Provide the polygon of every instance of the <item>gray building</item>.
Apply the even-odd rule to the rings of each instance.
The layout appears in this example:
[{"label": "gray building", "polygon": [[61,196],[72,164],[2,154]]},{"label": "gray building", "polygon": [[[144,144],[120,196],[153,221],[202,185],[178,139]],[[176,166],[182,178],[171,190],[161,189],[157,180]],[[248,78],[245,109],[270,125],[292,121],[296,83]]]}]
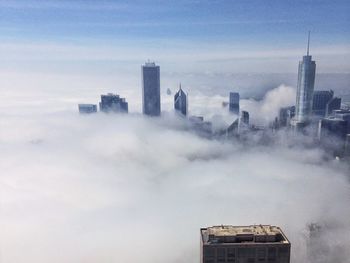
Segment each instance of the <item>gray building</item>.
[{"label": "gray building", "polygon": [[101,102],[99,103],[100,109],[100,111],[105,112],[116,112],[127,113],[128,111],[128,104],[125,99],[126,98],[121,98],[120,96],[116,94],[109,93],[106,95],[101,95]]},{"label": "gray building", "polygon": [[324,117],[326,116],[326,113],[327,105],[333,97],[334,93],[332,90],[327,91],[325,90],[321,90],[323,91],[317,90],[319,91],[314,91],[313,97],[312,110],[313,115]]},{"label": "gray building", "polygon": [[350,134],[347,134],[345,144],[344,155],[346,156],[350,156]]},{"label": "gray building", "polygon": [[221,262],[232,263],[254,263],[263,262],[286,263],[290,263],[290,254],[291,244],[285,235],[279,227],[266,225],[236,226],[220,226],[215,226],[201,229],[200,232],[201,239],[200,240],[200,263],[217,263]]},{"label": "gray building", "polygon": [[245,125],[249,126],[249,112],[245,111],[242,111],[241,113],[240,122]]},{"label": "gray building", "polygon": [[174,106],[175,110],[185,116],[187,115],[187,105],[188,107],[187,100],[187,96],[183,90],[182,91],[181,84],[180,85],[179,91],[175,94],[174,99]]},{"label": "gray building", "polygon": [[318,133],[318,137],[321,145],[331,154],[337,155],[337,156],[341,155],[344,148],[347,135],[349,122],[346,120],[340,118],[328,117],[323,119],[319,121]]},{"label": "gray building", "polygon": [[284,127],[288,126],[291,120],[295,115],[295,106],[288,106],[290,107],[286,107],[280,108],[279,112],[278,121],[278,126],[280,127]]},{"label": "gray building", "polygon": [[303,56],[303,60],[299,62],[298,75],[297,93],[296,98],[296,113],[292,123],[296,127],[302,127],[306,125],[310,121],[310,117],[312,109],[312,103],[314,88],[316,67],[316,63],[312,60],[312,56],[309,55],[310,32],[309,34],[307,50],[307,55]]},{"label": "gray building", "polygon": [[333,98],[327,103],[326,110],[326,116],[330,115],[335,110],[339,110],[341,107],[341,98],[335,97]]},{"label": "gray building", "polygon": [[143,101],[142,105],[143,109],[143,114],[151,116],[160,116],[161,111],[160,92],[160,67],[153,62],[146,62],[145,65],[142,65],[142,89]]},{"label": "gray building", "polygon": [[79,113],[86,114],[90,113],[94,113],[97,112],[97,105],[93,104],[78,104]]},{"label": "gray building", "polygon": [[239,93],[235,92],[230,92],[229,97],[229,111],[236,114],[239,114],[240,110],[240,104],[239,106],[240,97]]}]

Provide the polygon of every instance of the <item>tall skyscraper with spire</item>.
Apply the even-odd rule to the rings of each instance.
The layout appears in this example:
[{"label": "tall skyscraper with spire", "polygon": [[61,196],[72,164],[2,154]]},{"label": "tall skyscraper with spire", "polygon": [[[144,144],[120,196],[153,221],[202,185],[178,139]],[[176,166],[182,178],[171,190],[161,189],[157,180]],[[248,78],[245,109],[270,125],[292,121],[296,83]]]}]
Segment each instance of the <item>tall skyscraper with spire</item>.
[{"label": "tall skyscraper with spire", "polygon": [[151,116],[160,116],[161,111],[160,94],[160,67],[153,62],[146,62],[142,67],[142,81],[143,89],[142,87],[143,95],[143,114]]},{"label": "tall skyscraper with spire", "polygon": [[182,91],[181,85],[180,83],[179,90],[175,95],[174,98],[174,106],[175,110],[184,115],[185,117],[187,114],[187,96],[183,90]]},{"label": "tall skyscraper with spire", "polygon": [[316,65],[315,61],[312,61],[312,57],[309,53],[310,39],[310,31],[308,35],[307,55],[303,56],[303,60],[299,62],[298,75],[297,93],[296,98],[296,113],[294,118],[291,124],[296,127],[302,127],[306,125],[310,121],[310,117],[312,110],[312,104],[314,88],[315,78]]}]

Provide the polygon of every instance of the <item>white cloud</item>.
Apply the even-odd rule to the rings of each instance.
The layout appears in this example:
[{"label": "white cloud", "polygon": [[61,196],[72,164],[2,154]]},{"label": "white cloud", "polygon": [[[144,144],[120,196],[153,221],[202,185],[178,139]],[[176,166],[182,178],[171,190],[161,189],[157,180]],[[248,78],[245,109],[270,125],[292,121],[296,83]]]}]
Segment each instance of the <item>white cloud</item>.
[{"label": "white cloud", "polygon": [[[17,104],[18,92],[9,90],[2,103],[0,138],[0,187],[1,197],[0,238],[1,262],[116,262],[199,262],[199,228],[216,224],[275,224],[282,227],[291,241],[294,262],[307,262],[305,228],[308,223],[317,222],[334,226],[336,232],[343,232],[337,238],[337,244],[328,242],[330,249],[340,249],[344,256],[329,258],[325,262],[342,262],[350,256],[346,250],[350,234],[348,197],[349,193],[348,170],[343,164],[324,160],[322,151],[317,149],[304,149],[299,142],[291,148],[285,143],[286,137],[276,137],[275,146],[267,147],[258,145],[245,148],[237,142],[223,142],[206,140],[184,130],[183,123],[170,114],[160,119],[148,119],[137,114],[80,116],[71,106],[74,102],[67,100],[50,101],[51,97],[59,96],[68,97],[69,90],[63,89],[52,93],[42,89],[44,104],[37,103],[34,94],[27,94],[22,105]],[[272,116],[280,102],[289,103],[293,88],[282,86],[267,94],[259,106],[261,111]],[[206,103],[208,118],[223,97],[206,98],[199,94],[194,105]]]}]

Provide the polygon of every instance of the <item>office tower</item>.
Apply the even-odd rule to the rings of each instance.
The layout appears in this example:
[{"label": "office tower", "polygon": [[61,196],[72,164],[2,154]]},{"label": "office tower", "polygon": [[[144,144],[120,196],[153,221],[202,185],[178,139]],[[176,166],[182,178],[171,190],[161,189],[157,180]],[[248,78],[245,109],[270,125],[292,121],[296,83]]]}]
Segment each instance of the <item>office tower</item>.
[{"label": "office tower", "polygon": [[338,155],[343,149],[348,131],[348,126],[350,123],[346,120],[339,118],[330,117],[328,118],[324,118],[319,121],[318,133],[318,137],[321,145],[330,153]]},{"label": "office tower", "polygon": [[99,103],[100,109],[100,111],[107,112],[116,112],[127,113],[128,111],[128,104],[125,99],[126,98],[121,98],[120,96],[116,94],[109,93],[106,95],[101,95],[101,102]]},{"label": "office tower", "polygon": [[315,61],[312,61],[312,56],[309,55],[310,31],[309,33],[307,51],[307,55],[303,56],[303,60],[299,62],[298,75],[297,93],[296,100],[296,113],[293,122],[292,121],[293,126],[297,128],[305,126],[309,122],[312,108],[312,103],[314,88],[315,77],[316,65]]},{"label": "office tower", "polygon": [[291,106],[289,107],[284,107],[279,110],[278,122],[278,126],[281,127],[285,127],[289,124],[291,120],[295,115],[295,106]]},{"label": "office tower", "polygon": [[174,99],[174,106],[175,110],[185,116],[187,115],[187,96],[183,91],[180,83],[179,91],[175,94]]},{"label": "office tower", "polygon": [[79,113],[86,114],[90,113],[94,113],[97,112],[97,105],[93,104],[78,104]]},{"label": "office tower", "polygon": [[235,92],[230,92],[229,99],[229,108],[230,112],[232,112],[236,114],[239,114],[240,109],[239,105],[240,97],[239,93]]},{"label": "office tower", "polygon": [[241,113],[241,117],[240,119],[241,123],[248,126],[249,124],[249,112],[245,111],[242,111]]},{"label": "office tower", "polygon": [[145,65],[142,65],[142,78],[143,110],[143,114],[151,116],[160,116],[161,111],[160,96],[160,67],[153,62],[146,62]]},{"label": "office tower", "polygon": [[326,116],[330,115],[335,110],[339,110],[341,107],[341,98],[335,97],[333,98],[327,103],[326,110]]},{"label": "office tower", "polygon": [[320,116],[325,118],[327,105],[333,97],[334,93],[332,90],[328,90],[330,91],[314,91],[313,97],[312,110],[313,115],[314,115]]},{"label": "office tower", "polygon": [[346,137],[345,146],[344,155],[346,156],[350,156],[350,133],[349,134],[348,133]]},{"label": "office tower", "polygon": [[230,262],[234,263],[243,262],[265,262],[286,263],[290,263],[290,253],[291,245],[286,236],[279,227],[266,225],[236,226],[224,226],[216,226],[200,229],[201,239],[200,263],[209,263]]}]

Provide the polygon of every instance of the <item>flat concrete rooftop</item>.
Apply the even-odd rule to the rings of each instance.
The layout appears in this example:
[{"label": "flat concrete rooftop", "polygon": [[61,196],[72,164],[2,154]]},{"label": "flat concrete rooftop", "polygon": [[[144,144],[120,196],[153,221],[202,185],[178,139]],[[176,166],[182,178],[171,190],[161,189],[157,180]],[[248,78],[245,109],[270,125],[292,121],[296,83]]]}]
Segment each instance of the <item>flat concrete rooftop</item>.
[{"label": "flat concrete rooftop", "polygon": [[204,244],[234,243],[285,243],[283,244],[289,243],[287,238],[279,227],[275,226],[265,225],[236,226],[226,225],[222,225],[220,226],[215,226],[201,229],[202,240]]}]

